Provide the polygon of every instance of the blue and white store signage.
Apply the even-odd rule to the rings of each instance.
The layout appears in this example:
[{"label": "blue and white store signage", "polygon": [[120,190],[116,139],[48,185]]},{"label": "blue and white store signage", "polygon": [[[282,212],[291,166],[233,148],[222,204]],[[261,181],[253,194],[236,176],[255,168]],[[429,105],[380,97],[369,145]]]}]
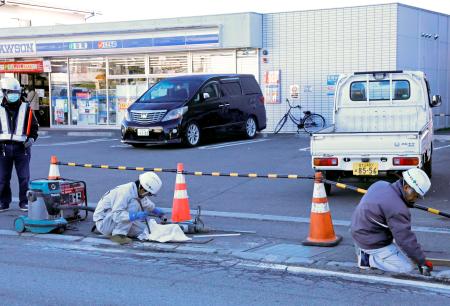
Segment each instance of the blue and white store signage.
[{"label": "blue and white store signage", "polygon": [[138,38],[117,39],[95,40],[65,41],[59,41],[47,42],[43,41],[14,43],[6,42],[0,42],[0,57],[33,56],[41,56],[85,54],[116,53],[135,51],[138,52],[142,51],[163,50],[185,50],[199,46],[203,47],[212,46],[218,47],[220,41],[218,33],[208,34],[203,34],[169,36],[165,36]]},{"label": "blue and white store signage", "polygon": [[36,55],[36,46],[35,42],[19,42],[3,41],[5,42],[0,42],[0,56],[5,57],[13,57],[31,55]]}]

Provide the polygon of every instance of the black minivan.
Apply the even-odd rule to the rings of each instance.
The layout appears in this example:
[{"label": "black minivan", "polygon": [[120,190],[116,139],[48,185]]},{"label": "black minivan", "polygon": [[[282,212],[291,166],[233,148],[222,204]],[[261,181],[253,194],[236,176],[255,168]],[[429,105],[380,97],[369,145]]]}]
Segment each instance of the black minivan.
[{"label": "black minivan", "polygon": [[155,84],[129,107],[121,128],[122,142],[138,147],[158,143],[176,143],[183,142],[189,146],[197,146],[206,132],[240,132],[248,138],[254,138],[257,132],[266,128],[266,115],[263,96],[259,85],[253,75],[235,74],[228,75],[191,75],[167,78]]}]

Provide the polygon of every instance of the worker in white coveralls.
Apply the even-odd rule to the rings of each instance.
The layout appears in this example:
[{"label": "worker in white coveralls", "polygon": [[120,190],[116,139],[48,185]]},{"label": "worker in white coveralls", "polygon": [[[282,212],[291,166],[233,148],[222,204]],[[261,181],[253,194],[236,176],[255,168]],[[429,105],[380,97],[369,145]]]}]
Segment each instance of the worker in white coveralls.
[{"label": "worker in white coveralls", "polygon": [[111,240],[120,244],[126,244],[132,241],[129,237],[136,238],[146,230],[146,224],[142,221],[146,221],[150,214],[158,217],[164,220],[164,213],[160,208],[156,208],[150,197],[156,195],[162,186],[162,182],[158,175],[153,172],[147,172],[140,175],[137,181],[121,185],[105,193],[98,203],[93,216],[93,220],[98,231],[104,235],[111,236]]},{"label": "worker in white coveralls", "polygon": [[363,269],[375,268],[386,271],[401,273],[409,272],[414,269],[413,262],[417,265],[421,274],[429,276],[433,268],[432,263],[426,259],[425,255],[415,235],[411,229],[411,215],[409,211],[419,197],[423,197],[431,186],[430,180],[424,170],[413,168],[403,172],[403,177],[392,184],[384,181],[378,181],[370,187],[353,213],[351,225],[351,233],[357,248],[358,266]]}]

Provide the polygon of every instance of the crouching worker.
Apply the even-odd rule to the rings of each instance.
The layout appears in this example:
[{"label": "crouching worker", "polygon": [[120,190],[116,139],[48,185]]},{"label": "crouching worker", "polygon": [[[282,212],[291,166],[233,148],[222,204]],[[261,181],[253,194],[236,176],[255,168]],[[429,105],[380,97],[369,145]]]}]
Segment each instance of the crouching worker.
[{"label": "crouching worker", "polygon": [[162,219],[164,216],[163,212],[160,208],[156,208],[150,197],[155,196],[162,187],[162,183],[158,175],[153,172],[147,172],[140,175],[137,181],[121,185],[105,193],[98,203],[93,216],[93,220],[98,231],[104,235],[111,236],[111,240],[120,244],[126,244],[132,241],[130,237],[135,238],[145,231],[146,225],[143,221],[152,214]]},{"label": "crouching worker", "polygon": [[404,177],[391,184],[384,181],[378,181],[370,187],[353,213],[351,224],[351,233],[356,245],[358,261],[358,266],[363,269],[375,268],[386,271],[401,273],[411,272],[414,268],[412,261],[417,265],[421,274],[429,276],[433,268],[432,263],[426,260],[425,255],[415,235],[411,230],[411,215],[409,210],[419,197],[423,197],[430,187],[431,183],[426,173],[418,168],[414,168],[402,173]]}]

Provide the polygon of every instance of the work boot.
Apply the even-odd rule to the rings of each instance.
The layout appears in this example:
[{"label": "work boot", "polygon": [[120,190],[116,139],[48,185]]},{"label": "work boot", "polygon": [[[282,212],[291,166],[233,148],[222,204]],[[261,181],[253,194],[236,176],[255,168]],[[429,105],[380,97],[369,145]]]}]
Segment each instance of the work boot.
[{"label": "work boot", "polygon": [[365,253],[363,250],[359,250],[358,257],[358,267],[361,269],[370,269],[370,265],[369,260],[370,254]]},{"label": "work boot", "polygon": [[131,243],[132,241],[133,240],[125,235],[112,235],[110,239],[115,242],[122,245]]},{"label": "work boot", "polygon": [[19,203],[19,208],[20,210],[25,212],[28,211],[28,203],[24,202],[23,203]]},{"label": "work boot", "polygon": [[9,204],[0,203],[0,212],[2,212],[8,210],[9,210]]}]

